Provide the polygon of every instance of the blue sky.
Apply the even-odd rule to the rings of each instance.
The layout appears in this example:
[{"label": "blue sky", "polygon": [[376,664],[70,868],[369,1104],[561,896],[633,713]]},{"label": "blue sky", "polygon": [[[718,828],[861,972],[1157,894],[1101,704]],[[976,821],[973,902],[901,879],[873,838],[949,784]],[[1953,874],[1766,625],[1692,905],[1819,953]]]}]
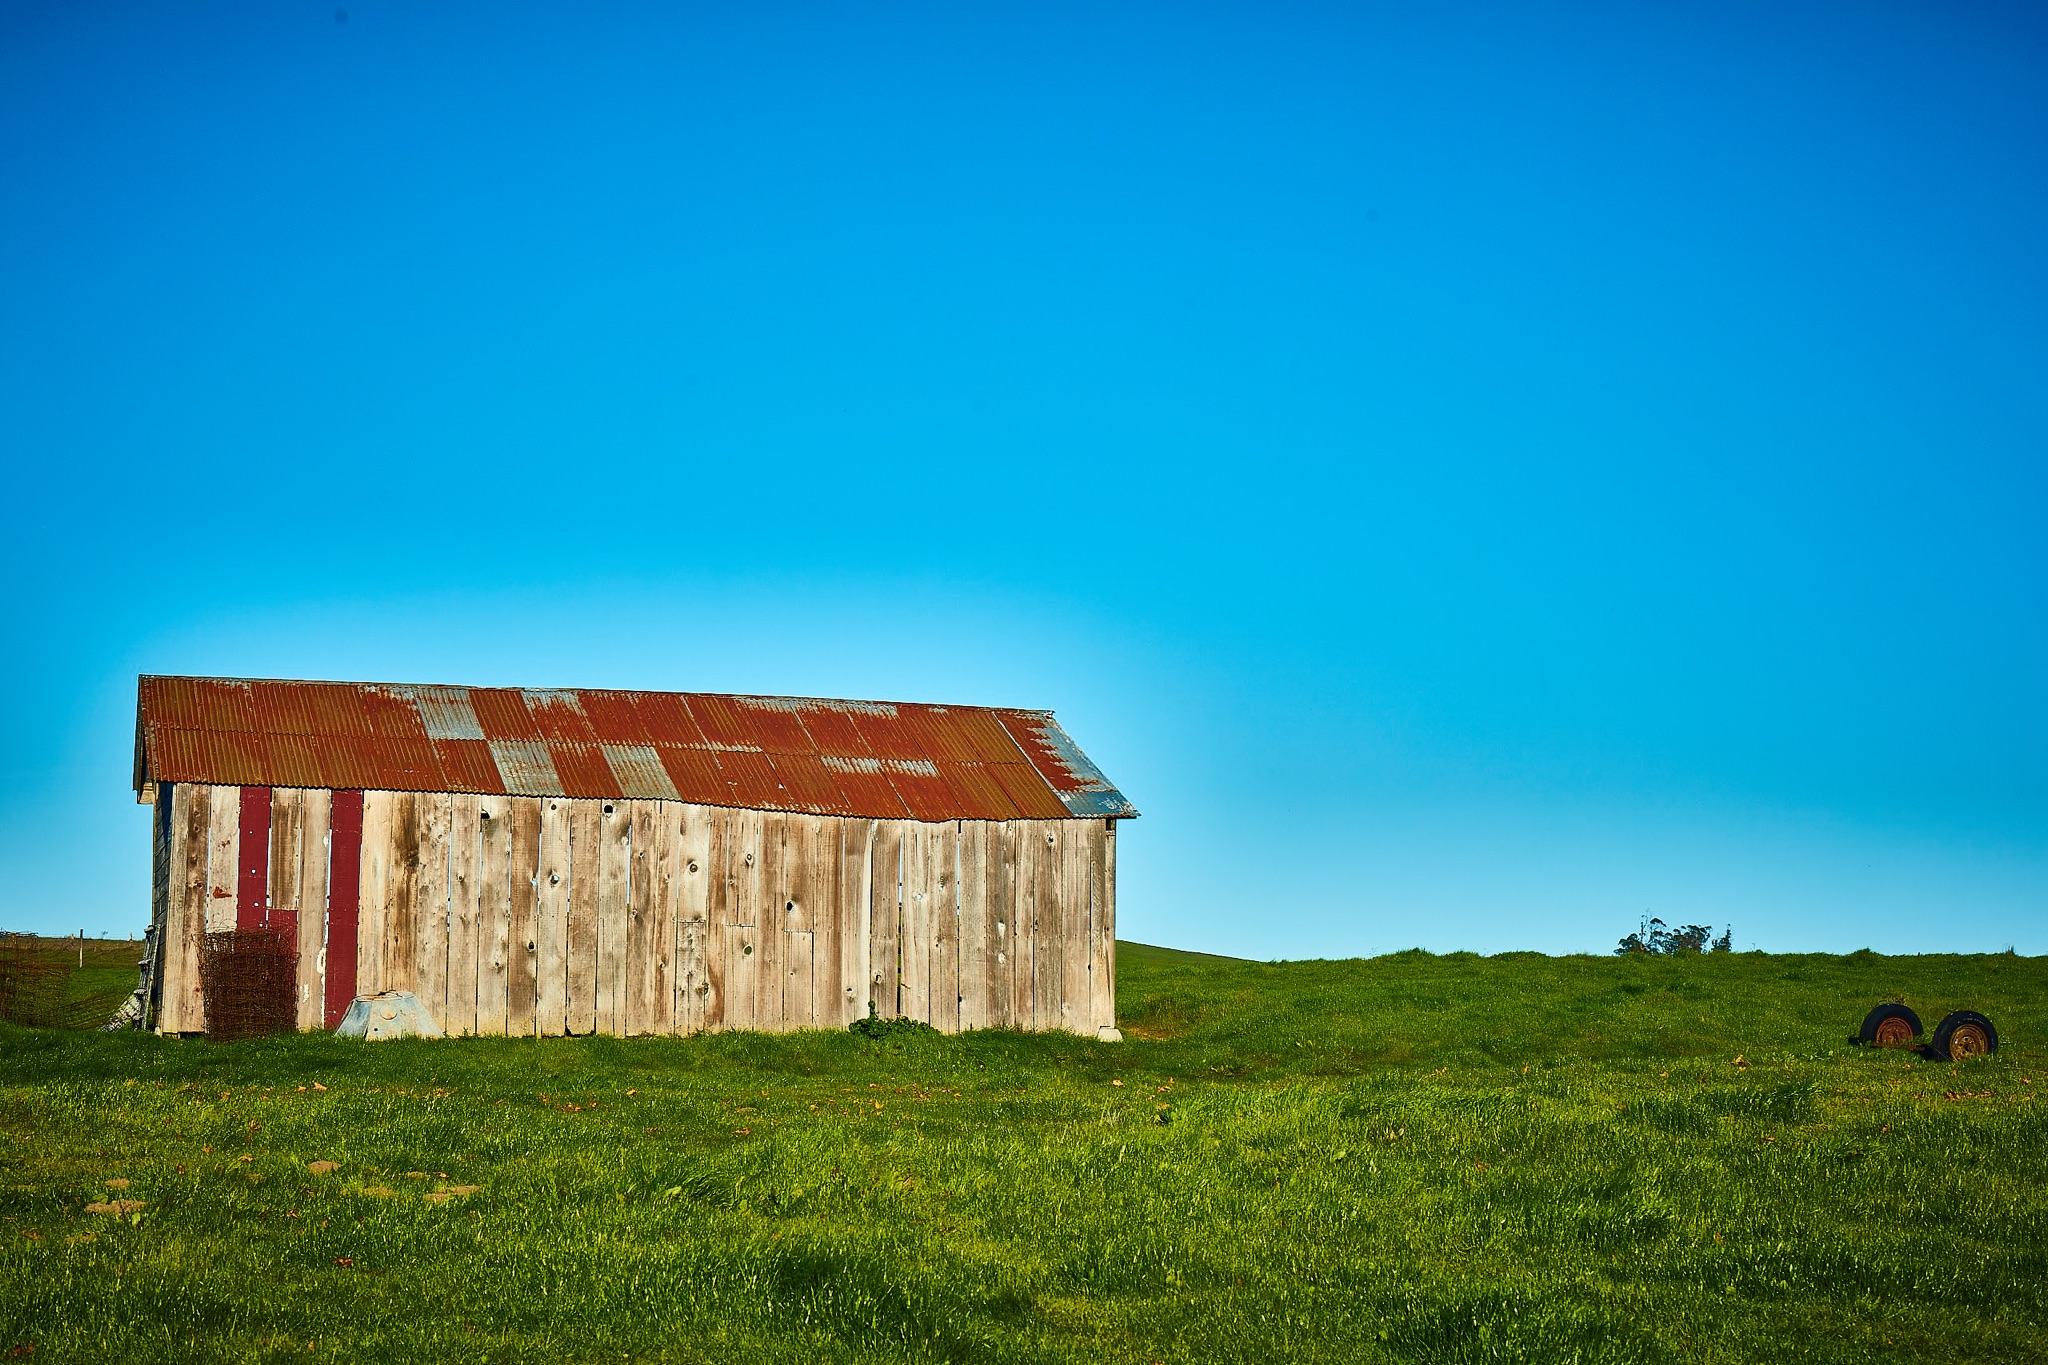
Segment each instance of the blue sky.
[{"label": "blue sky", "polygon": [[1643,914],[1723,925],[1762,949],[2048,950],[2048,21],[2018,4],[402,6],[368,3],[0,8],[0,605],[10,649],[0,680],[0,925],[133,930],[147,918],[147,817],[127,791],[137,672],[752,691],[1050,707],[1145,813],[1120,844],[1124,936],[1263,958],[1431,949],[1604,951]]}]

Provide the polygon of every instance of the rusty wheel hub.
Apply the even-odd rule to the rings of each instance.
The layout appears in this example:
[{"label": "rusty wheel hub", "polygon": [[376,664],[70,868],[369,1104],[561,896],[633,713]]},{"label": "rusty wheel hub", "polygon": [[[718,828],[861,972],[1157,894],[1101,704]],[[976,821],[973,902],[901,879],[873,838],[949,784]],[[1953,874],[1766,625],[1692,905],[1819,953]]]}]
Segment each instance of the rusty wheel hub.
[{"label": "rusty wheel hub", "polygon": [[1909,1045],[1913,1036],[1913,1031],[1910,1025],[1905,1019],[1897,1017],[1883,1019],[1877,1026],[1874,1041],[1876,1046],[1886,1048],[1900,1048]]},{"label": "rusty wheel hub", "polygon": [[1981,1027],[1973,1023],[1966,1023],[1957,1027],[1951,1034],[1949,1040],[1949,1052],[1951,1060],[1959,1061],[1988,1054],[1991,1050],[1988,1036]]}]

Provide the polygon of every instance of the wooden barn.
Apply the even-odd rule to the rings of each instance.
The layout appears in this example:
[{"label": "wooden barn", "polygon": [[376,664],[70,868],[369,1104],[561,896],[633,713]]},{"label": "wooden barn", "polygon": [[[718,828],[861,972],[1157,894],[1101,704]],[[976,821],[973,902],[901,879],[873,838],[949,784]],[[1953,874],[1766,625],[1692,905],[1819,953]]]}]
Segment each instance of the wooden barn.
[{"label": "wooden barn", "polygon": [[359,993],[413,990],[450,1035],[656,1034],[841,1027],[868,1012],[923,1020],[944,1031],[1000,1026],[1113,1036],[1116,823],[1138,814],[1045,711],[791,698],[586,690],[531,690],[142,676],[133,774],[139,801],[154,804],[153,916],[160,950],[153,1026],[170,1034],[204,1029],[203,945],[207,932],[270,930],[297,941],[297,1025],[331,1029]]}]

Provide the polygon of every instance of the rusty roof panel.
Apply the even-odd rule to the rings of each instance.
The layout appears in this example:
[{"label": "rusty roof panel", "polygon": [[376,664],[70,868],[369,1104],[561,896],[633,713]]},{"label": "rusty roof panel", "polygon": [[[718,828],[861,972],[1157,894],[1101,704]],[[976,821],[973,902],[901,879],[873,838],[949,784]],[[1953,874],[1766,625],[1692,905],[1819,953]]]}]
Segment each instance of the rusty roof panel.
[{"label": "rusty roof panel", "polygon": [[195,681],[193,699],[201,728],[212,733],[255,733],[255,720],[250,683],[235,680],[201,679]]},{"label": "rusty roof panel", "polygon": [[617,785],[617,794],[625,797],[664,800],[681,800],[679,791],[665,770],[659,755],[653,746],[645,744],[607,744],[599,746]]},{"label": "rusty roof panel", "polygon": [[1047,712],[1003,711],[995,713],[1072,816],[1136,817],[1137,810],[1117,791]]},{"label": "rusty roof panel", "polygon": [[262,737],[249,733],[171,729],[157,730],[153,737],[156,750],[162,757],[153,769],[159,780],[217,785],[264,785],[268,767]]},{"label": "rusty roof panel", "polygon": [[152,724],[174,729],[195,730],[203,729],[204,723],[198,702],[198,679],[143,675],[138,681],[138,698],[139,728]]},{"label": "rusty roof panel", "polygon": [[1053,792],[1030,764],[1020,762],[1011,764],[985,764],[985,774],[1004,790],[1014,804],[1017,818],[1040,819],[1066,818],[1069,813],[1060,798]]},{"label": "rusty roof panel", "polygon": [[741,711],[733,697],[708,694],[686,694],[684,698],[690,713],[709,745],[720,749],[755,750],[759,748],[746,714]]},{"label": "rusty roof panel", "polygon": [[938,761],[957,763],[982,762],[984,757],[970,732],[960,722],[959,708],[907,705],[899,708],[899,717],[906,730],[916,738],[922,755]]},{"label": "rusty roof panel", "polygon": [[1009,818],[1016,813],[1014,803],[1007,793],[980,764],[957,764],[941,762],[936,766],[953,797],[955,813],[954,818],[997,820]]},{"label": "rusty roof panel", "polygon": [[377,767],[380,787],[404,791],[444,791],[448,789],[432,744],[423,735],[417,738],[409,737],[380,738],[370,742]]},{"label": "rusty roof panel", "polygon": [[322,736],[319,770],[323,785],[336,789],[388,789],[392,784],[381,780],[374,753],[375,740],[359,736]]},{"label": "rusty roof panel", "polygon": [[531,716],[520,693],[515,690],[474,688],[469,690],[469,701],[487,740],[536,741],[543,739],[542,732]]},{"label": "rusty roof panel", "polygon": [[899,819],[908,817],[909,811],[885,772],[882,760],[864,756],[845,757],[828,755],[820,758],[821,765],[842,794],[842,810],[848,814],[873,818]]},{"label": "rusty roof panel", "polygon": [[656,745],[656,752],[680,799],[698,804],[731,805],[730,792],[710,750],[694,746]]},{"label": "rusty roof panel", "polygon": [[[316,704],[319,695],[312,689],[274,682],[258,681],[250,684],[251,702],[256,728],[268,735],[318,735],[324,733]],[[278,785],[304,785],[282,783]]]},{"label": "rusty roof panel", "polygon": [[680,745],[706,747],[705,739],[680,695],[665,693],[639,693],[631,694],[640,729],[646,736],[646,742],[659,746]]},{"label": "rusty roof panel", "polygon": [[798,699],[741,696],[732,698],[736,714],[743,719],[759,748],[771,754],[812,753],[817,750],[803,723],[802,710],[811,703]]},{"label": "rusty roof panel", "polygon": [[803,724],[818,754],[845,757],[866,756],[868,751],[849,710],[839,703],[814,703],[800,713]]},{"label": "rusty roof panel", "polygon": [[884,709],[859,710],[852,713],[854,723],[872,756],[883,759],[915,759],[928,757],[922,740],[904,721],[897,707],[891,706]]},{"label": "rusty roof panel", "polygon": [[615,779],[600,747],[596,744],[563,739],[549,741],[547,748],[561,782],[564,794],[573,797],[603,797],[624,795],[617,789]]},{"label": "rusty roof panel", "polygon": [[205,750],[206,731],[166,726],[151,726],[146,729],[144,740],[146,780],[209,783],[213,781]]},{"label": "rusty roof panel", "polygon": [[775,753],[769,757],[782,789],[787,807],[815,814],[860,814],[847,808],[845,798],[817,753]]},{"label": "rusty roof panel", "polygon": [[277,787],[318,788],[330,786],[326,777],[325,750],[330,741],[321,736],[298,733],[273,733],[262,736],[265,784]]},{"label": "rusty roof panel", "polygon": [[489,741],[489,748],[506,792],[521,795],[566,795],[548,746],[534,740],[494,740]]},{"label": "rusty roof panel", "polygon": [[457,792],[495,794],[505,793],[506,786],[493,755],[490,742],[479,738],[435,739],[432,744],[449,790]]},{"label": "rusty roof panel", "polygon": [[602,743],[645,744],[652,742],[652,737],[647,733],[637,710],[634,693],[617,691],[583,690],[575,693],[594,736]]},{"label": "rusty roof panel", "polygon": [[901,819],[908,817],[908,809],[886,776],[879,773],[869,774],[838,772],[831,775],[841,794],[844,813],[868,818]]},{"label": "rusty roof panel", "polygon": [[425,725],[410,688],[390,687],[363,688],[360,697],[372,734],[379,739],[427,739]]},{"label": "rusty roof panel", "polygon": [[952,723],[956,730],[973,749],[979,762],[1012,764],[1029,761],[993,712],[978,708],[950,708]]},{"label": "rusty roof panel", "polygon": [[520,694],[526,709],[544,738],[550,741],[562,740],[595,743],[599,736],[588,720],[576,693],[559,689],[523,689]]},{"label": "rusty roof panel", "polygon": [[723,782],[729,794],[721,804],[763,809],[778,809],[783,803],[784,789],[767,757],[761,753],[736,750],[718,750],[714,754]]},{"label": "rusty roof panel", "polygon": [[881,764],[912,818],[924,821],[941,821],[960,817],[954,810],[955,798],[933,762],[928,759],[884,759]]},{"label": "rusty roof panel", "polygon": [[470,701],[468,689],[448,687],[421,687],[415,689],[417,706],[428,738],[432,740],[482,741],[488,739]]},{"label": "rusty roof panel", "polygon": [[136,780],[677,799],[711,804],[883,818],[964,819],[1127,817],[1136,812],[1046,712],[800,698],[608,691],[526,690],[145,676],[138,681]]}]

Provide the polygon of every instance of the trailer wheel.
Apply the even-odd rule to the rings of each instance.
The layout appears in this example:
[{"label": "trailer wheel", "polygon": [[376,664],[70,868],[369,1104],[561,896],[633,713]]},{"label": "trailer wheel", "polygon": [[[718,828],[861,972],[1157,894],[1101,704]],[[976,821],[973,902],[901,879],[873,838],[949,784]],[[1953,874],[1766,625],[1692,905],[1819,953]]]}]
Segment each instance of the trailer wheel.
[{"label": "trailer wheel", "polygon": [[1922,1031],[1921,1021],[1913,1010],[1901,1003],[1887,1002],[1874,1007],[1866,1016],[1861,1027],[1859,1038],[1862,1045],[1886,1048],[1902,1048],[1908,1046]]},{"label": "trailer wheel", "polygon": [[1931,1053],[1937,1060],[1962,1061],[1995,1053],[1998,1045],[1996,1029],[1988,1018],[1974,1011],[1960,1010],[1949,1014],[1938,1025],[1931,1043]]}]

